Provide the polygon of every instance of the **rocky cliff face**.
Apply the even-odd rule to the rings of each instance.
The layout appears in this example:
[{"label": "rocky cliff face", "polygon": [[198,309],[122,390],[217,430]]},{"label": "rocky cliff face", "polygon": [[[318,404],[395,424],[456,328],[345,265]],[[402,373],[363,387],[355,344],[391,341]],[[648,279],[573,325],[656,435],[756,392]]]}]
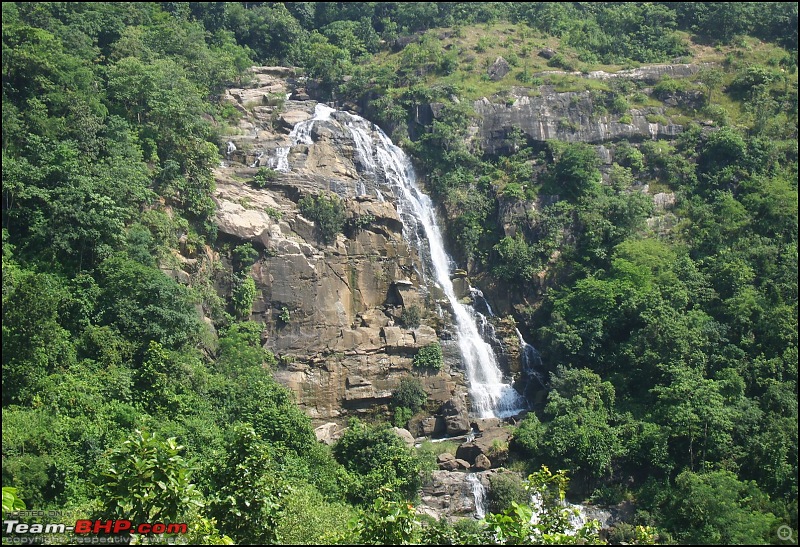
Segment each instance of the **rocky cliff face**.
[{"label": "rocky cliff face", "polygon": [[535,141],[558,140],[568,142],[579,142],[598,143],[615,140],[637,140],[676,136],[684,129],[680,125],[648,122],[648,117],[655,115],[663,116],[664,109],[659,107],[628,110],[629,120],[620,121],[622,116],[603,113],[597,109],[590,91],[557,93],[549,86],[541,86],[539,96],[528,97],[528,90],[515,90],[509,99],[501,103],[495,103],[486,98],[474,102],[473,106],[479,120],[476,138],[481,148],[492,155],[510,148],[511,131],[517,127],[529,139]]},{"label": "rocky cliff face", "polygon": [[[683,130],[682,125],[666,122],[666,107],[646,107],[629,109],[626,113],[614,114],[599,106],[596,96],[590,91],[574,92],[556,92],[550,84],[532,88],[515,87],[501,97],[483,98],[472,103],[477,123],[472,129],[472,138],[476,146],[490,154],[513,152],[513,131],[520,130],[526,139],[533,141],[559,140],[569,142],[584,142],[596,144],[618,140],[642,141],[646,139],[673,138]],[[611,73],[597,71],[588,73],[551,71],[532,75],[538,77],[563,75],[598,80],[631,80],[651,85],[663,77],[682,78],[691,76],[702,69],[705,65],[674,64],[648,66]],[[432,104],[425,108],[418,108],[415,122],[424,125],[431,123],[441,110],[440,105]],[[693,94],[683,95],[679,94],[664,101],[667,106],[686,104],[696,107],[701,98]],[[645,86],[643,93],[648,94],[653,90]]]},{"label": "rocky cliff face", "polygon": [[[264,324],[264,341],[281,359],[275,378],[294,391],[299,405],[317,422],[373,410],[388,402],[401,377],[410,374],[413,357],[421,347],[439,340],[439,333],[431,325],[438,325],[432,294],[419,284],[419,258],[403,237],[403,226],[390,191],[377,189],[380,178],[357,153],[358,144],[347,127],[347,119],[336,114],[312,124],[310,144],[300,144],[288,150],[292,127],[313,117],[317,102],[288,100],[290,72],[286,69],[256,68],[254,87],[228,90],[226,98],[243,114],[237,128],[227,138],[226,158],[216,170],[216,219],[221,239],[234,245],[249,242],[261,253],[249,273],[256,282],[257,294],[251,318]],[[325,192],[335,193],[342,201],[347,219],[356,220],[330,243],[320,242],[313,222],[300,214],[299,199]],[[430,400],[444,402],[465,393],[463,374],[453,363],[452,350],[445,344],[446,363],[441,372],[420,375]],[[422,312],[422,325],[408,329],[399,321],[403,310],[415,304]],[[280,170],[270,171],[271,180],[259,188],[251,182],[260,168],[270,165]]]}]

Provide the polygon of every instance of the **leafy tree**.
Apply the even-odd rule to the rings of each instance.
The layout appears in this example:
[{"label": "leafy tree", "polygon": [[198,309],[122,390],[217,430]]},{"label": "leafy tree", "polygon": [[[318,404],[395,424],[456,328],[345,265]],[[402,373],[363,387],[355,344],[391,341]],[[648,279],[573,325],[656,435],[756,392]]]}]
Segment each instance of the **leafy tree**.
[{"label": "leafy tree", "polygon": [[26,270],[4,260],[3,269],[3,373],[3,404],[32,402],[41,392],[46,375],[68,368],[75,358],[75,351],[68,332],[59,323],[59,311],[68,299],[68,294],[58,279],[53,275]]},{"label": "leafy tree", "polygon": [[100,266],[99,285],[101,289],[98,314],[104,324],[113,325],[128,338],[142,345],[154,340],[168,348],[178,348],[195,340],[199,330],[199,323],[193,305],[193,296],[189,289],[177,283],[160,271],[119,256],[106,259]]},{"label": "leafy tree", "polygon": [[700,474],[685,471],[677,477],[674,490],[670,492],[664,511],[665,526],[682,541],[700,544],[762,544],[771,541],[771,532],[776,523],[775,516],[765,509],[767,498],[753,483],[741,482],[729,471],[716,471]]},{"label": "leafy tree", "polygon": [[[420,474],[420,463],[413,453],[389,426],[369,427],[355,420],[351,420],[349,427],[343,436],[333,447],[333,455],[348,471],[347,497],[352,503],[370,504],[383,495],[390,500],[398,500],[413,499],[421,483]],[[381,494],[383,487],[389,489]]]},{"label": "leafy tree", "polygon": [[512,501],[522,505],[529,501],[530,496],[526,489],[522,478],[515,473],[497,473],[489,476],[490,485],[488,499],[489,502],[488,509],[491,513],[500,513],[511,506]]},{"label": "leafy tree", "polygon": [[515,237],[504,237],[494,248],[498,255],[498,258],[493,269],[494,273],[499,277],[505,280],[519,284],[524,284],[530,280],[536,270],[535,256],[532,250],[520,234]]},{"label": "leafy tree", "polygon": [[549,172],[549,187],[552,193],[557,194],[569,200],[576,200],[584,195],[592,193],[597,189],[601,180],[601,175],[598,168],[600,160],[592,147],[582,143],[567,144],[558,155],[552,168]]},{"label": "leafy tree", "polygon": [[392,406],[396,409],[401,407],[409,409],[412,413],[416,413],[424,406],[427,401],[427,395],[418,379],[411,377],[403,377],[400,381],[399,386],[392,393]]},{"label": "leafy tree", "polygon": [[191,468],[180,454],[183,449],[173,437],[164,441],[157,438],[155,434],[136,430],[120,447],[112,449],[108,457],[108,467],[102,472],[101,497],[104,503],[106,514],[139,522],[181,522],[195,508],[203,507],[204,503],[202,496],[191,481]]},{"label": "leafy tree", "polygon": [[255,542],[263,545],[280,542],[281,538],[276,534],[282,513],[281,498],[289,492],[289,485],[281,479],[278,467],[271,456],[269,447],[248,424],[240,425],[234,429],[227,453],[211,470],[216,492],[210,504],[210,513],[220,524],[221,531],[229,535],[237,542]]}]

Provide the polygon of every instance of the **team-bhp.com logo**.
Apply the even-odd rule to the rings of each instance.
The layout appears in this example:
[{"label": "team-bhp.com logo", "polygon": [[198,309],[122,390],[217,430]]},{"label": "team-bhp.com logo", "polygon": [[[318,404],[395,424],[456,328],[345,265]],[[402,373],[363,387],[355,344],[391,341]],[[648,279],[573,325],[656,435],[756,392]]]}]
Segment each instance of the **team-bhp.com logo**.
[{"label": "team-bhp.com logo", "polygon": [[105,544],[125,544],[131,542],[133,534],[160,536],[166,534],[165,543],[184,543],[173,536],[187,533],[188,527],[186,523],[135,523],[127,519],[109,520],[96,519],[92,520],[84,519],[75,521],[75,525],[63,523],[29,523],[21,522],[17,518],[29,516],[34,511],[15,511],[3,520],[3,542],[14,544],[37,544],[58,543],[60,539],[68,538],[74,543]]}]

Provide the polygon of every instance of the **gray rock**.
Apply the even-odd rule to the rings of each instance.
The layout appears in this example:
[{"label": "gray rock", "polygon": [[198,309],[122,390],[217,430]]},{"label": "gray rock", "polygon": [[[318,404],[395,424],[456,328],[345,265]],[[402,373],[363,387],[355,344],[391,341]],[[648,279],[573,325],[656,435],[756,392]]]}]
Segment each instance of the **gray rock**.
[{"label": "gray rock", "polygon": [[318,441],[328,445],[334,444],[341,436],[343,432],[339,430],[339,425],[333,422],[329,422],[318,427],[313,430]]},{"label": "gray rock", "polygon": [[544,58],[548,60],[554,57],[557,53],[556,51],[550,48],[542,48],[538,53],[539,56]]},{"label": "gray rock", "polygon": [[403,428],[393,427],[392,429],[405,443],[408,447],[413,447],[415,443],[415,439],[408,430]]},{"label": "gray rock", "polygon": [[492,466],[491,462],[488,457],[484,454],[479,454],[476,458],[473,468],[477,470],[481,470],[481,471],[490,469]]},{"label": "gray rock", "polygon": [[510,67],[507,61],[501,56],[499,56],[492,65],[488,68],[487,73],[490,79],[494,81],[499,81],[509,73]]},{"label": "gray rock", "polygon": [[459,446],[456,453],[456,458],[465,460],[471,465],[476,463],[476,459],[478,456],[483,454],[483,449],[471,442],[469,443],[464,443]]}]

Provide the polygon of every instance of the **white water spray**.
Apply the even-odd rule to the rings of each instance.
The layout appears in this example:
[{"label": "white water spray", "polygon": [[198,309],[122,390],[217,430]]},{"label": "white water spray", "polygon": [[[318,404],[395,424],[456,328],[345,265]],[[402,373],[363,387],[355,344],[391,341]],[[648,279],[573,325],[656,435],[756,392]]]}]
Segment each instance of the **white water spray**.
[{"label": "white water spray", "polygon": [[474,473],[469,473],[466,477],[467,481],[471,486],[476,511],[475,512],[477,519],[484,519],[486,512],[486,489],[485,487]]}]

